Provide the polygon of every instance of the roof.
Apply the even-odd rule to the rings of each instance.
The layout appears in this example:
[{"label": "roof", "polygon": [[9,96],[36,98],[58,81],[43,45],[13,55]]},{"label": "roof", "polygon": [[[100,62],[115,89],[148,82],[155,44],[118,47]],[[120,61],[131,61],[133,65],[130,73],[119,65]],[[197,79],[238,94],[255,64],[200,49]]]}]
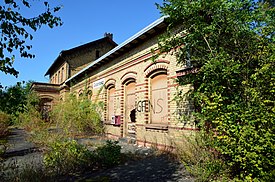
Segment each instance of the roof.
[{"label": "roof", "polygon": [[95,68],[114,58],[127,52],[133,47],[140,43],[145,41],[147,39],[153,35],[158,34],[160,30],[163,30],[167,25],[165,21],[168,16],[164,16],[157,20],[152,23],[131,37],[122,43],[105,54],[84,68],[76,74],[71,77],[65,81],[66,84],[73,80],[82,76],[85,75],[86,72]]},{"label": "roof", "polygon": [[31,90],[45,92],[59,92],[60,88],[60,85],[58,84],[45,83],[41,82],[33,82],[31,85]]},{"label": "roof", "polygon": [[108,37],[105,37],[82,45],[72,48],[73,49],[63,50],[61,51],[58,56],[53,63],[49,68],[45,74],[45,76],[49,75],[51,71],[55,68],[56,65],[61,63],[61,62],[65,60],[63,59],[61,58],[67,55],[69,55],[75,52],[76,51],[78,51],[85,48],[98,44],[102,42],[107,41],[111,44],[115,45],[113,46],[117,46],[117,45],[112,39]]}]

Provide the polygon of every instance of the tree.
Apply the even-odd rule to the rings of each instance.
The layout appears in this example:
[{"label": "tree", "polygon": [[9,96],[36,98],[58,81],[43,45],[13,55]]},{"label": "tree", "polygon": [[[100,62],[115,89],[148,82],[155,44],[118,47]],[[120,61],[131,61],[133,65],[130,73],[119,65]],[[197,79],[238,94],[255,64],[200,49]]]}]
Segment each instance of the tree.
[{"label": "tree", "polygon": [[34,97],[30,89],[32,82],[33,81],[31,81],[25,82],[17,82],[17,84],[8,88],[4,90],[0,88],[0,111],[4,112],[10,115],[16,116],[20,113],[24,112],[27,104],[29,102],[34,105],[37,105],[39,102],[38,98]]},{"label": "tree", "polygon": [[180,86],[192,82],[194,89],[187,94],[193,99],[196,109],[194,114],[199,122],[199,127],[210,135],[215,143],[214,148],[225,160],[233,176],[243,180],[250,180],[271,181],[275,176],[275,149],[274,145],[275,141],[275,60],[275,8],[267,3],[251,0],[164,0],[163,4],[157,6],[164,15],[169,15],[168,21],[169,25],[167,33],[159,41],[160,53],[171,53],[175,54],[179,63],[185,64],[191,62],[190,68],[200,70],[195,74],[190,74],[178,79]]},{"label": "tree", "polygon": [[44,25],[46,25],[52,28],[56,26],[60,26],[62,23],[60,18],[52,15],[60,9],[60,7],[51,8],[48,2],[44,1],[45,11],[35,17],[26,17],[19,11],[23,8],[31,9],[31,5],[28,0],[22,0],[18,1],[12,0],[4,0],[3,5],[0,5],[0,31],[1,35],[0,48],[0,71],[1,71],[7,74],[11,74],[18,77],[18,71],[13,68],[13,63],[16,58],[15,53],[19,53],[20,57],[27,58],[34,58],[34,54],[28,53],[32,46],[27,44],[25,40],[32,40],[33,38],[30,32],[32,31],[36,31]]}]

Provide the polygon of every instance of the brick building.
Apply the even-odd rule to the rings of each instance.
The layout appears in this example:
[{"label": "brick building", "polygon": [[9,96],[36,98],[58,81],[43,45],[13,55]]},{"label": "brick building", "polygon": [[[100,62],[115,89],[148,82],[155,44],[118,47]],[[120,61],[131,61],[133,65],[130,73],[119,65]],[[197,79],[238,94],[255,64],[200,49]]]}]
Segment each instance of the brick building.
[{"label": "brick building", "polygon": [[[187,126],[177,121],[179,110],[188,110],[188,103],[181,109],[173,99],[177,90],[178,85],[174,80],[180,75],[185,75],[186,65],[178,65],[174,56],[168,54],[160,57],[154,62],[152,60],[152,49],[156,50],[158,38],[167,28],[167,24],[164,17],[157,20],[118,46],[112,41],[110,33],[106,35],[103,42],[97,41],[65,51],[62,51],[49,69],[46,74],[50,76],[51,84],[33,83],[33,89],[38,91],[42,97],[48,90],[41,91],[43,87],[49,86],[59,87],[58,91],[52,92],[54,99],[63,99],[66,92],[73,93],[81,95],[86,87],[93,93],[91,99],[94,100],[97,98],[105,103],[105,108],[102,117],[106,127],[106,132],[109,137],[117,138],[124,137],[131,139],[139,144],[150,145],[154,144],[161,147],[170,146],[177,142],[178,138],[183,132],[194,129],[194,126]],[[190,89],[190,84],[180,88],[184,93]],[[101,46],[96,43],[100,42]]]}]

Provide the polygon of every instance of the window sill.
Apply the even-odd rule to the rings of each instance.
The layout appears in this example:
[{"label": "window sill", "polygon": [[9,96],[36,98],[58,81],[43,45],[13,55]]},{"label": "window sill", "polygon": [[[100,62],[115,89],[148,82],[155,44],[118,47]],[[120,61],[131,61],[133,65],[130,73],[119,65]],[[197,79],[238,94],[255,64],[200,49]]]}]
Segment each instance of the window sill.
[{"label": "window sill", "polygon": [[112,126],[117,127],[121,126],[121,124],[113,124],[109,122],[106,122],[103,124]]},{"label": "window sill", "polygon": [[155,130],[168,131],[168,125],[166,124],[146,124],[145,127],[146,129]]}]

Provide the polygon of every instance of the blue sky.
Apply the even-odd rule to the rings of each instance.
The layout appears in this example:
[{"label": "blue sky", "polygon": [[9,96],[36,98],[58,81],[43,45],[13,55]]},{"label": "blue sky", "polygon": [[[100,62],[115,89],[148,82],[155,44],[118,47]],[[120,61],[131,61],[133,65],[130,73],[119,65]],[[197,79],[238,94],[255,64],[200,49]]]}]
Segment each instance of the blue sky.
[{"label": "blue sky", "polygon": [[[48,78],[43,76],[58,55],[60,51],[72,48],[103,37],[105,32],[109,32],[114,34],[114,41],[119,44],[126,40],[133,35],[160,17],[161,15],[158,9],[156,8],[155,3],[162,3],[162,0],[56,0],[54,1],[49,1],[50,4],[55,5],[62,5],[63,7],[57,15],[61,17],[64,23],[63,26],[52,29],[45,27],[33,33],[34,39],[30,42],[33,46],[31,52],[35,54],[36,58],[26,60],[17,58],[13,66],[19,71],[19,77],[17,78],[11,75],[6,75],[0,72],[0,83],[4,86],[10,86],[15,84],[19,81],[26,81],[31,80],[41,82],[48,82]],[[41,0],[39,5],[37,2],[33,5],[33,9],[23,12],[28,16],[35,15],[41,8]]]}]

